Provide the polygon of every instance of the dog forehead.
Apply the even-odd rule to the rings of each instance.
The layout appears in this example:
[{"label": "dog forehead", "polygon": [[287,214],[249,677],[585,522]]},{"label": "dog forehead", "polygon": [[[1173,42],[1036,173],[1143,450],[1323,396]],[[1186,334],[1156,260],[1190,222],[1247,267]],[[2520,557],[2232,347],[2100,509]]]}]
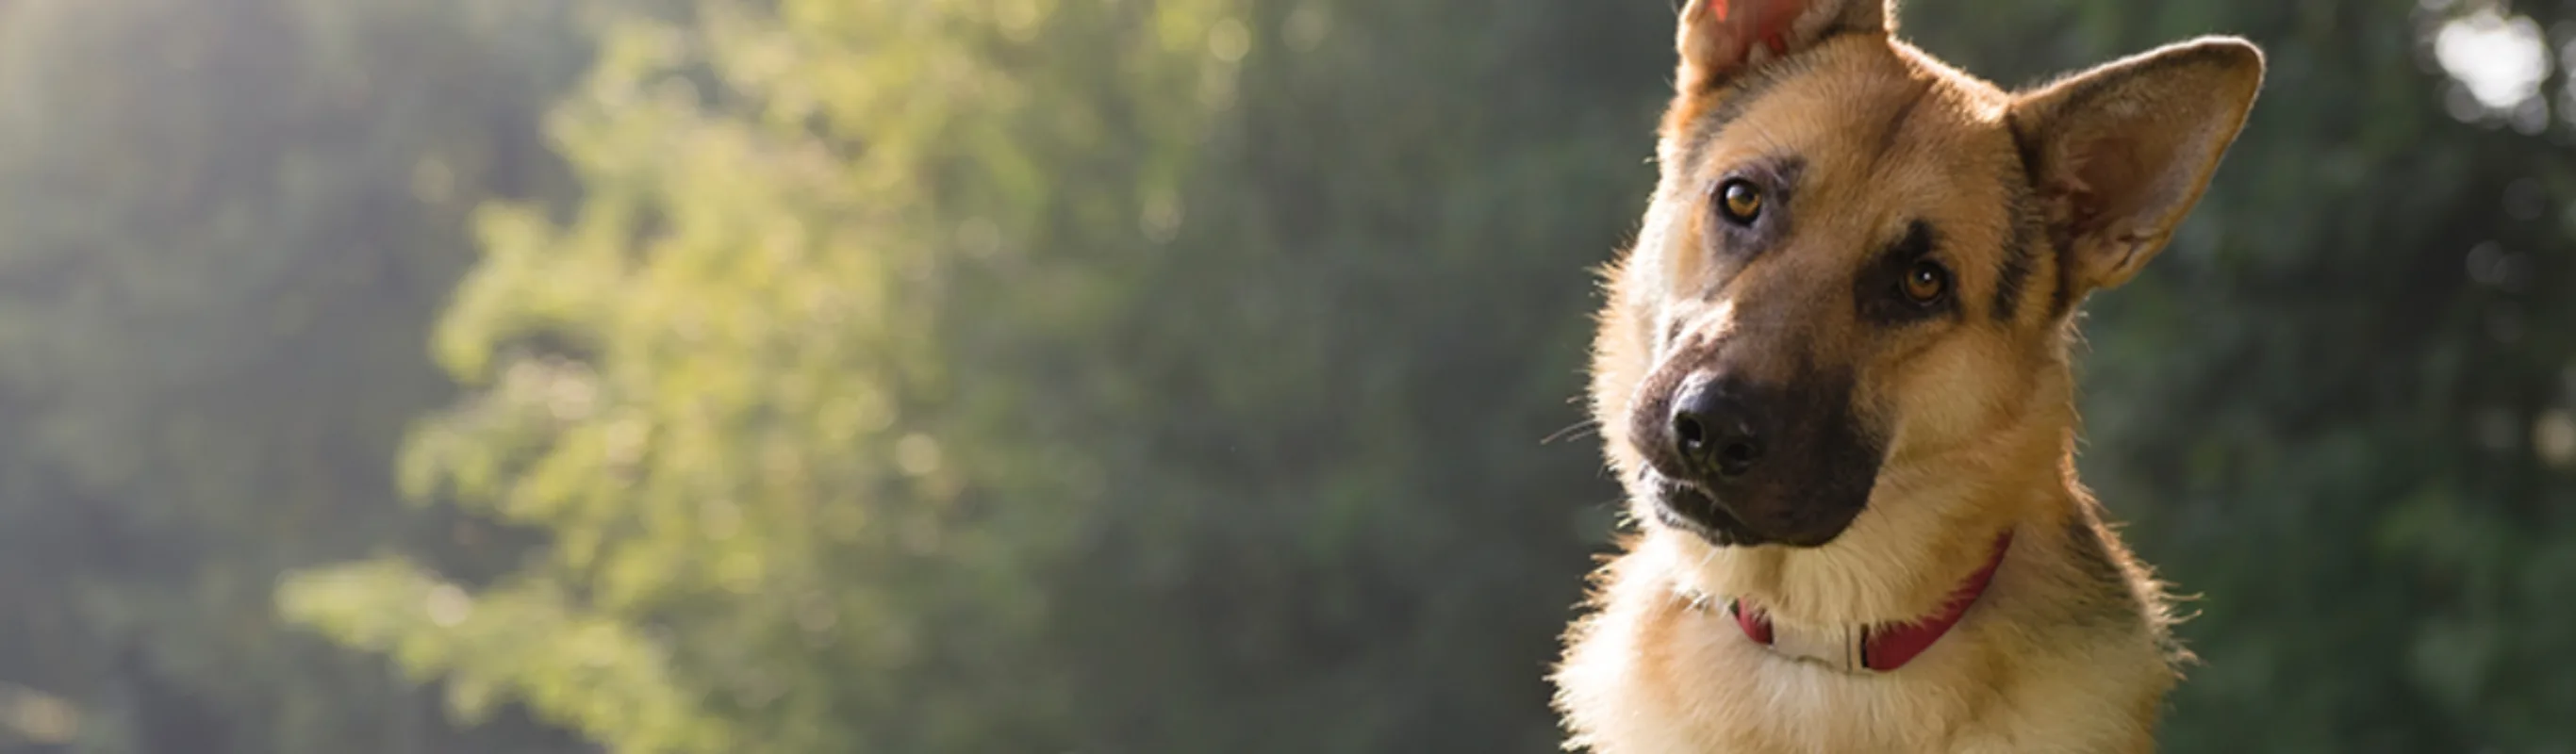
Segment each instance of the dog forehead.
[{"label": "dog forehead", "polygon": [[1893,178],[1955,175],[1967,164],[2013,155],[2014,148],[2005,119],[2009,98],[1988,84],[1960,74],[1904,48],[1881,45],[1841,45],[1816,51],[1816,58],[1784,61],[1780,70],[1758,74],[1719,97],[1718,106],[1702,108],[1691,131],[1699,135],[1688,172],[1703,182],[1757,160],[1794,160],[1805,178],[1863,178],[1877,184]]},{"label": "dog forehead", "polygon": [[2020,156],[2006,119],[2009,96],[1984,83],[1884,46],[1842,50],[1800,66],[1772,81],[1746,86],[1710,117],[1722,117],[1687,167],[1675,198],[1684,198],[1750,165],[1794,163],[1795,181],[1786,187],[1798,211],[1794,235],[1854,251],[1889,241],[1912,221],[1932,221],[1944,236],[1957,237],[1956,231],[1999,229],[2005,222]]}]

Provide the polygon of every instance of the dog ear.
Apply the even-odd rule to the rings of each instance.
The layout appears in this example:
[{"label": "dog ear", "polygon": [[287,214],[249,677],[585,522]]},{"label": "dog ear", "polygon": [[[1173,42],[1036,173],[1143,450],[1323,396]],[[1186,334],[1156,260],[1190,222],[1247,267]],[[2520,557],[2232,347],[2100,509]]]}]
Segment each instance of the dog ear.
[{"label": "dog ear", "polygon": [[1685,92],[1702,92],[1754,67],[1804,49],[1829,35],[1846,31],[1892,31],[1894,0],[1691,0],[1681,14],[1677,43],[1681,57],[1679,83]]},{"label": "dog ear", "polygon": [[2261,86],[2266,65],[2259,49],[2241,39],[2214,37],[2173,45],[2100,66],[2019,97],[2011,108],[2011,121],[2061,259],[2068,299],[2125,283],[2164,246],[2207,187],[2221,159],[2242,128]]}]

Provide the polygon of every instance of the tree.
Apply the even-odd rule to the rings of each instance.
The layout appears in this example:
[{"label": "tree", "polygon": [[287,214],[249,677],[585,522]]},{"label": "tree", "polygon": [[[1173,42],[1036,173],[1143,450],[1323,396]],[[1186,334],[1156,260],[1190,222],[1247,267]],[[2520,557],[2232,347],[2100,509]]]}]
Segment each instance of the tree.
[{"label": "tree", "polygon": [[578,213],[560,224],[537,206],[495,205],[480,220],[485,253],[436,334],[441,362],[477,391],[420,428],[403,463],[408,488],[551,534],[539,559],[489,584],[465,583],[399,556],[302,576],[280,596],[287,613],[446,681],[454,708],[472,718],[496,699],[513,698],[622,751],[1023,749],[1063,739],[1074,698],[1063,658],[1044,653],[1044,626],[1062,614],[1038,582],[1071,562],[1103,497],[1089,402],[1104,399],[1080,353],[1105,318],[1150,293],[1131,285],[1163,257],[1158,234],[1207,118],[1207,100],[1164,93],[1225,94],[1243,29],[1219,1],[1086,5],[817,1],[758,6],[709,3],[683,25],[630,16],[611,28],[589,83],[550,118],[549,131],[588,189]]},{"label": "tree", "polygon": [[[83,751],[411,751],[456,745],[503,751],[497,739],[461,736],[369,657],[338,651],[273,619],[267,592],[286,569],[358,555],[366,542],[412,540],[428,553],[470,563],[479,549],[449,538],[479,530],[445,515],[410,515],[394,502],[389,463],[404,424],[450,391],[416,344],[466,259],[456,252],[462,212],[486,195],[542,191],[547,163],[523,120],[546,97],[547,57],[497,54],[520,42],[533,52],[564,36],[558,10],[498,3],[34,0],[0,5],[0,231],[0,443],[8,452],[0,503],[1,674],[15,698],[48,700],[63,724],[13,732],[40,742],[67,737]],[[505,540],[486,533],[483,558]]]}]

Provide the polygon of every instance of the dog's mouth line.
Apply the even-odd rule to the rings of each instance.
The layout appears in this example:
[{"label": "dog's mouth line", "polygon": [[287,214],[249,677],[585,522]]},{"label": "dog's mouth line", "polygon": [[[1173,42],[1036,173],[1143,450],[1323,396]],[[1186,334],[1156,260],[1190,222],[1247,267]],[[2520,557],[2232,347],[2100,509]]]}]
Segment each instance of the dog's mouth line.
[{"label": "dog's mouth line", "polygon": [[1712,492],[1691,483],[1667,477],[1648,471],[1642,480],[1651,492],[1651,507],[1656,519],[1665,525],[1697,535],[1721,546],[1750,546],[1768,543],[1769,537],[1759,533]]},{"label": "dog's mouth line", "polygon": [[1648,490],[1647,501],[1655,520],[1675,529],[1699,536],[1720,547],[1779,545],[1798,547],[1817,547],[1830,542],[1842,529],[1836,526],[1834,534],[1813,542],[1787,532],[1807,529],[1805,517],[1773,523],[1770,527],[1756,526],[1741,513],[1728,505],[1720,495],[1696,483],[1666,476],[1650,469],[1640,474],[1641,487]]}]

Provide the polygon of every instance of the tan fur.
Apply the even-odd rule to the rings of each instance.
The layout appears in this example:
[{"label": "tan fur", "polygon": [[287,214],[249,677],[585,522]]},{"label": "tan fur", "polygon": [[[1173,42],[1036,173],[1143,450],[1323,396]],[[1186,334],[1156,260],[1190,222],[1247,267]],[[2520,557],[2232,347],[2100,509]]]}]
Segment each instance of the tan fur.
[{"label": "tan fur", "polygon": [[[2178,677],[2162,588],[2120,544],[2074,473],[2075,414],[2068,351],[2074,308],[2088,292],[2121,284],[2161,247],[2201,193],[2249,110],[2263,70],[2259,54],[2241,41],[2206,39],[2121,61],[2030,93],[2011,93],[1952,69],[1892,37],[1891,9],[1829,0],[1734,0],[1794,14],[1787,56],[1774,56],[1712,15],[1704,0],[1683,11],[1681,89],[1663,123],[1662,178],[1634,249],[1610,269],[1589,394],[1611,465],[1639,501],[1644,461],[1632,443],[1630,412],[1706,344],[1726,339],[1848,367],[1858,376],[1856,402],[1887,429],[1886,457],[1865,509],[1824,547],[1719,547],[1631,507],[1641,530],[1604,569],[1553,677],[1573,747],[1609,754],[1708,752],[2150,752],[2161,698]],[[2016,538],[1990,589],[1957,627],[1905,668],[1860,677],[1791,661],[1747,640],[1728,617],[1693,601],[1703,594],[1757,598],[1780,626],[1829,627],[1905,620],[1931,612],[2006,529]],[[1849,315],[1855,272],[1911,219],[1934,224],[1963,309],[1956,320],[1889,331]],[[1736,268],[1711,255],[1709,188],[1730,167],[1784,153],[1805,161],[1787,242]],[[1999,272],[2017,245],[2036,250],[2019,281]],[[1791,358],[1764,353],[1740,368],[1784,373]],[[2005,286],[2018,286],[2010,314],[1992,314]]]}]

